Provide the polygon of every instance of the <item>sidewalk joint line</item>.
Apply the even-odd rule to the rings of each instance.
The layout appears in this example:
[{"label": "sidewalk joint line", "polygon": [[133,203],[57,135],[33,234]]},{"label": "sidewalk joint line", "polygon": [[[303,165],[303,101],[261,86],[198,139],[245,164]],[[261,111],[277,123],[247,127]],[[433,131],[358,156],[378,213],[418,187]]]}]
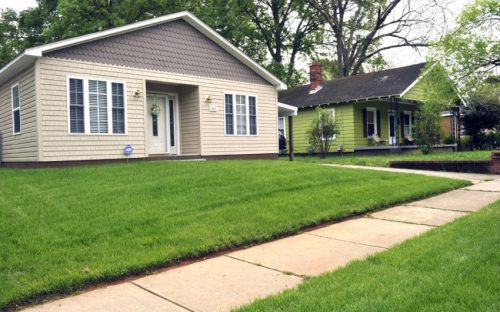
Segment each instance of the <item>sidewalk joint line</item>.
[{"label": "sidewalk joint line", "polygon": [[[413,205],[410,203],[408,204],[404,204],[403,206],[426,208],[427,209],[433,209],[437,210],[446,211],[460,212],[469,214],[477,211],[462,210],[448,209],[442,208],[430,207],[422,205]],[[480,208],[481,209],[491,204],[492,203]],[[493,203],[496,201],[492,202]]]},{"label": "sidewalk joint line", "polygon": [[382,217],[377,217],[370,215],[368,215],[367,218],[379,220],[394,222],[396,222],[413,225],[422,225],[431,227],[436,228],[434,227],[439,227],[439,226],[422,223],[417,223],[409,221],[404,221],[387,219]]},{"label": "sidewalk joint line", "polygon": [[224,255],[224,256],[235,260],[250,264],[256,266],[271,270],[286,275],[292,275],[303,279],[304,278],[308,275],[301,275],[291,272],[287,271],[283,271],[269,267],[256,263],[239,258],[229,255]]},{"label": "sidewalk joint line", "polygon": [[132,281],[130,283],[143,290],[149,293],[162,299],[180,307],[186,310],[191,312],[195,312],[196,311],[185,306],[167,298],[161,295],[142,286]]},{"label": "sidewalk joint line", "polygon": [[385,250],[389,249],[387,248],[389,247],[385,247],[374,245],[357,242],[346,240],[335,238],[324,236],[316,234],[313,234],[309,232],[306,233],[303,234],[305,234],[322,238],[334,240],[351,243],[361,245],[372,247],[381,248]]}]

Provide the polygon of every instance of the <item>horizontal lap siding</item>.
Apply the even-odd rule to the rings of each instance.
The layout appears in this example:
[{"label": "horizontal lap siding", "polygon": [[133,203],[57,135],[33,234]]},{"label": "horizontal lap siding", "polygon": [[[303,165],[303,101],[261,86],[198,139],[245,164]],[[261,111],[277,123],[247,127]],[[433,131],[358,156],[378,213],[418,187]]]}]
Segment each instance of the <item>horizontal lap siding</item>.
[{"label": "horizontal lap siding", "polygon": [[181,151],[183,155],[200,155],[201,144],[200,143],[200,113],[199,88],[196,86],[182,86],[180,89],[180,127]]},{"label": "horizontal lap siding", "polygon": [[[1,160],[7,162],[38,161],[38,142],[36,101],[35,65],[22,72],[16,77],[0,86],[0,131],[2,138],[0,149],[2,152]],[[13,124],[11,94],[11,88],[15,83],[19,83],[21,115],[21,134],[13,136]]]},{"label": "horizontal lap siding", "polygon": [[[353,120],[352,105],[348,104],[342,104],[340,105],[331,105],[326,108],[335,108],[335,119],[339,127],[339,133],[333,143],[330,151],[332,152],[336,151],[339,145],[342,145],[344,151],[352,151],[353,145]],[[310,128],[313,120],[318,117],[318,115],[315,108],[298,109],[298,115],[294,119],[294,151],[297,153],[307,153],[310,145],[307,136],[307,132]],[[288,119],[286,122],[288,132]]]},{"label": "horizontal lap siding", "polygon": [[[200,87],[201,99],[201,116],[202,126],[201,131],[202,151],[202,155],[225,155],[278,153],[278,143],[276,89],[272,86],[266,86],[254,84],[248,84],[237,82],[224,82],[226,83],[215,85],[204,85]],[[241,93],[257,97],[257,136],[247,136],[225,135],[225,131],[224,92],[235,94]],[[210,112],[210,105],[217,105],[217,112]],[[205,101],[210,96],[213,102],[209,104]]]},{"label": "horizontal lap siding", "polygon": [[[377,109],[381,111],[381,131],[380,138],[388,143],[389,136],[389,132],[388,127],[389,127],[388,118],[388,110],[390,110],[390,104],[386,102],[362,102],[354,104],[354,136],[355,140],[354,141],[355,147],[360,146],[368,146],[368,139],[365,137],[363,137],[363,115],[362,110],[367,107],[372,107]],[[413,114],[417,107],[413,105],[409,105],[399,104],[399,114],[403,111],[411,111]],[[399,116],[398,114],[398,131],[400,139],[400,142],[402,142],[401,126],[400,125]]]},{"label": "horizontal lap siding", "polygon": [[[40,59],[40,104],[42,108],[42,127],[43,161],[50,161],[123,158],[123,147],[128,143],[134,146],[134,157],[147,157],[144,127],[145,95],[138,99],[132,96],[132,89],[144,90],[144,81],[154,81],[160,83],[187,85],[180,88],[181,147],[182,153],[213,155],[277,153],[277,124],[276,92],[273,86],[228,81],[112,65],[44,57]],[[117,136],[113,135],[69,135],[67,123],[67,76],[123,81],[127,84],[128,135]],[[224,132],[224,118],[223,103],[224,91],[240,91],[255,94],[258,99],[258,107],[259,137],[225,137]],[[214,113],[209,112],[209,105],[204,102],[209,95],[218,107],[218,111]],[[195,104],[202,116],[196,117]],[[197,85],[200,95],[195,95]],[[197,124],[196,119],[201,119],[201,125]]]}]

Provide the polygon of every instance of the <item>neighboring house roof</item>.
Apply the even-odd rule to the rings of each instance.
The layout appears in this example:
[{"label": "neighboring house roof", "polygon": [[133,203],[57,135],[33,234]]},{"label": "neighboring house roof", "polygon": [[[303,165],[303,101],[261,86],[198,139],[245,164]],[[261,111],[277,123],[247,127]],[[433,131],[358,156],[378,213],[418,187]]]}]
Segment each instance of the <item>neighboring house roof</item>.
[{"label": "neighboring house roof", "polygon": [[278,101],[301,108],[334,103],[342,103],[361,100],[380,98],[394,96],[402,97],[410,88],[418,82],[421,73],[421,69],[425,66],[425,62],[413,65],[364,74],[326,81],[323,83],[322,88],[311,94],[309,84],[293,88],[279,92]]},{"label": "neighboring house roof", "polygon": [[287,88],[285,84],[257,63],[192,14],[188,12],[181,12],[139,22],[120,27],[81,36],[27,49],[8,64],[4,68],[0,69],[0,83],[10,78],[20,71],[33,64],[36,58],[44,56],[48,53],[63,49],[122,34],[178,20],[183,20],[199,31],[221,47],[230,54],[274,86],[279,90],[284,90]]}]

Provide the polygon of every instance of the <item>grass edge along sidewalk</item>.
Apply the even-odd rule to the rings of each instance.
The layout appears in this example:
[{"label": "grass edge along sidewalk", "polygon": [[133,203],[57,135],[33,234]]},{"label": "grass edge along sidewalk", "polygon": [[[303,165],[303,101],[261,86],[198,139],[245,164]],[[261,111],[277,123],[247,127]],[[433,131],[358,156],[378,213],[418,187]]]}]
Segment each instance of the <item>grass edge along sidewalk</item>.
[{"label": "grass edge along sidewalk", "polygon": [[[419,154],[397,154],[375,155],[360,156],[358,155],[330,156],[323,158],[315,156],[296,156],[295,160],[299,162],[332,164],[368,166],[384,167],[388,167],[390,161],[410,161],[414,160],[423,161],[460,161],[491,160],[491,151],[467,151],[465,152],[435,152],[427,155]],[[288,160],[288,158],[282,155],[281,160]]]},{"label": "grass edge along sidewalk", "polygon": [[0,169],[0,229],[3,236],[0,242],[0,309],[39,301],[48,296],[69,294],[86,287],[152,271],[188,259],[193,259],[231,248],[265,242],[277,237],[297,233],[300,229],[332,220],[336,220],[447,191],[467,185],[465,181],[409,175],[324,167],[307,164],[272,161],[216,161],[212,162],[156,162],[55,169],[26,170]]},{"label": "grass edge along sidewalk", "polygon": [[308,279],[304,284],[278,295],[257,301],[250,305],[237,310],[238,312],[263,311],[440,311],[498,311],[500,307],[500,290],[498,265],[500,258],[500,201],[470,215],[428,232],[380,254],[374,255],[363,261],[356,261],[336,271]]}]

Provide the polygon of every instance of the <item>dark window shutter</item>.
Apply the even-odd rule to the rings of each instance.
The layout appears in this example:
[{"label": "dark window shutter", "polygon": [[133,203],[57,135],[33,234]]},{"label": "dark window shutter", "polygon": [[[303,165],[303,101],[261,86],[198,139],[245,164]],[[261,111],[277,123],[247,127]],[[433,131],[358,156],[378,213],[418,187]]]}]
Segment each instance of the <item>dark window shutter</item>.
[{"label": "dark window shutter", "polygon": [[363,137],[366,138],[367,136],[367,111],[365,107],[362,111],[363,115]]},{"label": "dark window shutter", "polygon": [[377,133],[380,138],[381,136],[381,114],[380,110],[377,110]]},{"label": "dark window shutter", "polygon": [[404,114],[405,113],[401,112],[400,117],[401,133],[400,137],[401,136],[403,139],[404,137]]}]

